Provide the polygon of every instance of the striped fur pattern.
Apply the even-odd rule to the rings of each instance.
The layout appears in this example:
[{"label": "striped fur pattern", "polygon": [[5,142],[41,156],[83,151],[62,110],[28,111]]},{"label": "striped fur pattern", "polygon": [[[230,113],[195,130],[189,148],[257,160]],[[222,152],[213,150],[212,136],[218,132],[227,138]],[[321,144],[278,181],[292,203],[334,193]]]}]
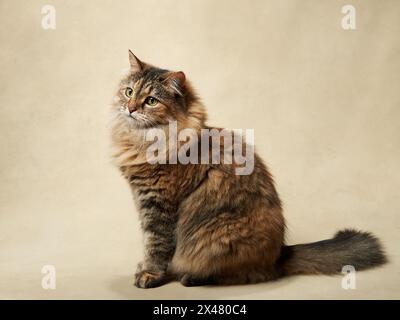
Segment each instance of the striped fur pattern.
[{"label": "striped fur pattern", "polygon": [[[151,164],[146,161],[146,149],[150,144],[144,140],[145,131],[155,127],[163,129],[168,134],[167,125],[170,120],[177,121],[178,129],[191,128],[197,132],[206,127],[206,112],[183,72],[173,72],[154,67],[139,60],[130,52],[130,71],[121,81],[112,110],[113,114],[112,139],[116,164],[129,184],[139,212],[144,238],[144,259],[138,266],[134,283],[141,288],[149,288],[161,285],[176,278],[185,286],[212,284],[243,284],[273,280],[285,275],[305,273],[337,273],[343,264],[352,264],[363,269],[385,263],[385,257],[378,240],[370,234],[346,230],[332,239],[312,244],[288,247],[284,243],[285,223],[282,213],[281,203],[271,175],[262,160],[256,154],[252,175],[235,175],[236,164]],[[157,106],[150,106],[145,103],[150,95],[157,100]],[[125,93],[127,87],[133,89],[132,97],[127,97]]]}]

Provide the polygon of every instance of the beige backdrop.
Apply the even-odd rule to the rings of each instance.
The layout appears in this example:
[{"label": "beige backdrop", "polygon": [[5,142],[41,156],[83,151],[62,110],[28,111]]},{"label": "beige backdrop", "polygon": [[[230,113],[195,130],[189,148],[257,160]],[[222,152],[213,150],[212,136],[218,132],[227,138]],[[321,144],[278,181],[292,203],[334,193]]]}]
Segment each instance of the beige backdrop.
[{"label": "beige backdrop", "polygon": [[[198,298],[309,299],[400,298],[399,254],[400,124],[400,2],[396,0],[228,1],[201,0],[131,1],[22,1],[0,0],[0,107],[1,174],[0,187],[0,298],[107,298]],[[132,275],[141,255],[141,238],[137,217],[128,186],[111,163],[109,155],[109,107],[122,69],[126,68],[128,47],[144,60],[165,68],[184,70],[198,90],[210,113],[210,123],[231,128],[254,128],[256,146],[274,174],[286,211],[289,243],[313,241],[329,237],[340,228],[350,226],[375,232],[385,243],[391,263],[382,268],[357,274],[357,290],[344,290],[341,286],[342,277],[302,276],[265,284],[212,288],[185,288],[176,282],[157,289],[143,290],[132,287]],[[347,31],[341,28],[341,7],[346,4],[353,4],[357,11],[357,30]],[[49,3],[56,7],[57,30],[44,30],[41,26],[41,7]],[[41,268],[48,264],[56,266],[57,290],[43,290]]]}]

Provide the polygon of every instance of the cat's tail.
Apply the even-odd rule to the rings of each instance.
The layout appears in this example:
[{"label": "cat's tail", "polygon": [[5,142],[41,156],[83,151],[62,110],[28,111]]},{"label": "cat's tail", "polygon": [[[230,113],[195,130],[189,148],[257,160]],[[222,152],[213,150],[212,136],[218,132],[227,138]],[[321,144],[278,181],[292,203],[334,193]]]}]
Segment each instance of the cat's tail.
[{"label": "cat's tail", "polygon": [[354,267],[356,271],[362,270],[379,266],[383,264],[387,261],[384,251],[378,239],[370,233],[347,229],[345,230],[337,232],[333,238],[312,243],[287,246],[283,247],[281,256],[278,262],[278,269],[281,276],[285,276],[301,274],[333,274],[340,273],[344,265],[350,265]]}]

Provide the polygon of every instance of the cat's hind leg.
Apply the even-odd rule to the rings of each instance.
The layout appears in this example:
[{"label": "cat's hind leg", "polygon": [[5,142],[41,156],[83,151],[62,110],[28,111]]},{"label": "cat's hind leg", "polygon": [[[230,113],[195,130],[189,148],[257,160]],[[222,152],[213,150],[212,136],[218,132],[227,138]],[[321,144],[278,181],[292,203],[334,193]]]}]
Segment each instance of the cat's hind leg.
[{"label": "cat's hind leg", "polygon": [[212,276],[205,277],[193,275],[188,273],[185,273],[180,279],[181,284],[188,287],[195,286],[213,285],[216,284],[216,279]]}]

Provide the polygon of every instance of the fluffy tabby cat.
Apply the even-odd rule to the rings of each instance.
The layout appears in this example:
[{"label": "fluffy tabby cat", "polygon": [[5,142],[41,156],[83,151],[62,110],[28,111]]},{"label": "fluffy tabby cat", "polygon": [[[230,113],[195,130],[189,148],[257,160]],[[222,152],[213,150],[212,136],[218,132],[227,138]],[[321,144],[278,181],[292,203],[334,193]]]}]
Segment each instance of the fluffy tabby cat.
[{"label": "fluffy tabby cat", "polygon": [[113,109],[112,143],[116,150],[114,156],[117,164],[132,190],[139,213],[145,241],[145,254],[143,262],[139,263],[135,278],[135,285],[141,288],[155,287],[175,279],[187,286],[214,284],[240,284],[261,282],[297,274],[334,274],[340,272],[344,265],[353,265],[357,271],[385,264],[386,259],[378,239],[369,233],[352,230],[339,231],[333,238],[313,243],[288,246],[284,243],[285,224],[280,201],[271,176],[262,160],[255,154],[253,172],[249,175],[236,175],[234,169],[237,164],[150,164],[146,159],[146,147],[150,144],[144,140],[144,133],[151,128],[167,129],[170,120],[177,121],[178,129],[191,128],[197,132],[206,127],[206,112],[183,72],[174,72],[158,68],[142,62],[129,50],[130,71],[121,81]]}]

